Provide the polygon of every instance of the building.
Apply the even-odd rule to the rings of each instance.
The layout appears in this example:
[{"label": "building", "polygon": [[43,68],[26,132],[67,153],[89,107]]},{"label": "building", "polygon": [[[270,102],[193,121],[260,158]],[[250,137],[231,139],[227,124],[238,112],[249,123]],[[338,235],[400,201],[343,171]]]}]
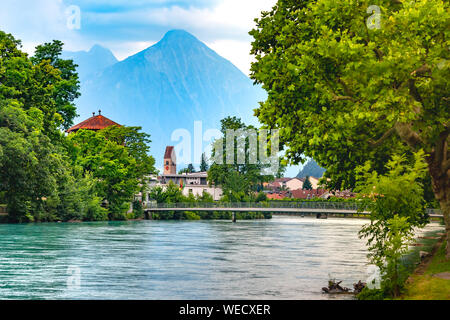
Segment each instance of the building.
[{"label": "building", "polygon": [[176,155],[175,150],[173,146],[167,146],[165,151],[164,160],[164,175],[172,175],[177,173],[176,168]]},{"label": "building", "polygon": [[297,178],[293,178],[285,182],[286,187],[290,190],[296,190],[301,189],[303,188],[304,180]]},{"label": "building", "polygon": [[279,178],[277,179],[276,179],[272,182],[271,182],[266,185],[267,189],[274,190],[288,189],[287,188],[287,182],[292,179],[290,178]]},{"label": "building", "polygon": [[290,193],[292,193],[292,197],[296,199],[308,199],[319,198],[326,193],[327,193],[327,190],[322,189],[318,189],[306,190],[298,189],[300,190],[295,190]]},{"label": "building", "polygon": [[290,191],[282,191],[274,192],[270,191],[266,193],[266,196],[268,200],[281,200],[287,198],[291,198],[292,196]]},{"label": "building", "polygon": [[193,194],[195,196],[201,196],[205,193],[210,194],[213,198],[214,201],[218,201],[222,196],[222,189],[208,184],[207,177],[207,172],[198,172],[196,173],[172,174],[165,174],[158,178],[160,186],[165,187],[171,182],[179,186],[182,190],[183,196],[189,196],[189,194]]},{"label": "building", "polygon": [[311,183],[313,189],[318,189],[319,187],[319,182],[320,178],[316,178],[316,177],[311,176],[310,175],[309,180]]},{"label": "building", "polygon": [[101,110],[99,110],[97,115],[96,116],[94,111],[93,116],[80,123],[73,126],[66,131],[68,133],[76,132],[79,130],[83,129],[96,131],[104,129],[111,126],[117,126],[121,127],[121,125],[101,115]]},{"label": "building", "polygon": [[173,146],[167,146],[164,155],[164,167],[163,174],[157,178],[157,182],[153,181],[148,185],[149,189],[159,186],[165,189],[170,182],[180,187],[184,196],[189,196],[189,194],[196,196],[201,196],[206,193],[210,194],[213,198],[214,201],[219,201],[223,193],[221,188],[209,184],[207,180],[207,172],[201,172],[177,174],[176,154]]},{"label": "building", "polygon": [[355,198],[357,194],[349,190],[345,190],[341,191],[339,190],[335,190],[337,191],[328,191],[322,195],[321,194],[321,198],[326,199],[328,199],[332,197],[348,199],[351,198]]}]

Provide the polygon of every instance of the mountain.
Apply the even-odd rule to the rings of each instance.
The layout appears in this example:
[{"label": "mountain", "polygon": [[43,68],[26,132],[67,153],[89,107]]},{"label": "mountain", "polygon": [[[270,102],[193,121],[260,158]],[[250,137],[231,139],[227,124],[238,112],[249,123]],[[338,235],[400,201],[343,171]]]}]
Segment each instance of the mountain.
[{"label": "mountain", "polygon": [[306,163],[306,164],[299,173],[298,172],[297,178],[305,178],[306,176],[310,176],[318,178],[321,178],[326,170],[322,168],[312,159]]},{"label": "mountain", "polygon": [[[187,129],[190,135],[193,156],[194,132],[194,121],[202,121],[204,131],[210,129],[220,129],[220,120],[229,115],[241,117],[245,123],[257,124],[252,111],[258,107],[258,102],[265,100],[266,94],[259,86],[255,86],[252,81],[230,62],[219,55],[191,34],[182,30],[171,30],[158,43],[122,61],[111,64],[112,60],[108,60],[105,66],[94,62],[107,52],[103,50],[93,50],[103,53],[94,59],[85,59],[86,55],[73,58],[79,66],[80,73],[87,76],[82,77],[81,89],[82,95],[77,103],[81,121],[91,115],[93,111],[101,109],[103,115],[123,125],[142,126],[144,131],[151,134],[152,146],[151,152],[156,158],[158,167],[162,167],[162,158],[166,145],[177,145],[180,141],[172,141],[171,136],[175,129]],[[199,163],[201,154],[186,160],[185,163]]]},{"label": "mountain", "polygon": [[67,59],[72,59],[79,65],[78,70],[81,82],[85,81],[91,76],[95,74],[104,70],[104,69],[117,63],[118,61],[110,50],[99,45],[95,45],[88,51],[82,51],[74,52],[66,51],[62,53],[62,58]]}]

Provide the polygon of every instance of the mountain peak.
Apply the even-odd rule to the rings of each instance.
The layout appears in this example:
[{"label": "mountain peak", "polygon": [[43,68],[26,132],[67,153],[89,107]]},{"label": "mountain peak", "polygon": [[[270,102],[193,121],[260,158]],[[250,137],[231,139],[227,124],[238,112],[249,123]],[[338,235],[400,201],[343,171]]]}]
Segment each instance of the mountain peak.
[{"label": "mountain peak", "polygon": [[89,53],[98,52],[106,52],[104,51],[110,52],[110,50],[98,44],[94,44],[96,45],[93,45],[89,51]]},{"label": "mountain peak", "polygon": [[181,42],[192,41],[199,42],[199,41],[195,36],[188,32],[184,30],[180,29],[175,29],[167,32],[164,36],[160,42],[178,42],[183,41]]}]

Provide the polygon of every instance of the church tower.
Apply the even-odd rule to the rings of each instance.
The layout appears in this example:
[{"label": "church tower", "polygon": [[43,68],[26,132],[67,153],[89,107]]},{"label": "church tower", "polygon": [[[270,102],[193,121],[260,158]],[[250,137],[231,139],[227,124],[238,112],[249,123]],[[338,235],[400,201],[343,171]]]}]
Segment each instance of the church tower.
[{"label": "church tower", "polygon": [[175,174],[177,173],[176,168],[176,157],[175,150],[173,146],[167,146],[165,151],[164,160],[164,175],[171,174]]}]

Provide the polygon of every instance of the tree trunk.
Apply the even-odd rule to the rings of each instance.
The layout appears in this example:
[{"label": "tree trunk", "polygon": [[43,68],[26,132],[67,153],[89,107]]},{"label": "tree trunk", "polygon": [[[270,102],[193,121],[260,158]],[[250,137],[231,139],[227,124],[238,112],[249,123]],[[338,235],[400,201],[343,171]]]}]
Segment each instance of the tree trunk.
[{"label": "tree trunk", "polygon": [[446,228],[447,245],[446,252],[446,258],[450,260],[450,170],[442,171],[443,166],[441,162],[436,163],[431,155],[427,160],[430,174],[432,181],[432,186],[435,196],[439,203],[443,215]]}]

